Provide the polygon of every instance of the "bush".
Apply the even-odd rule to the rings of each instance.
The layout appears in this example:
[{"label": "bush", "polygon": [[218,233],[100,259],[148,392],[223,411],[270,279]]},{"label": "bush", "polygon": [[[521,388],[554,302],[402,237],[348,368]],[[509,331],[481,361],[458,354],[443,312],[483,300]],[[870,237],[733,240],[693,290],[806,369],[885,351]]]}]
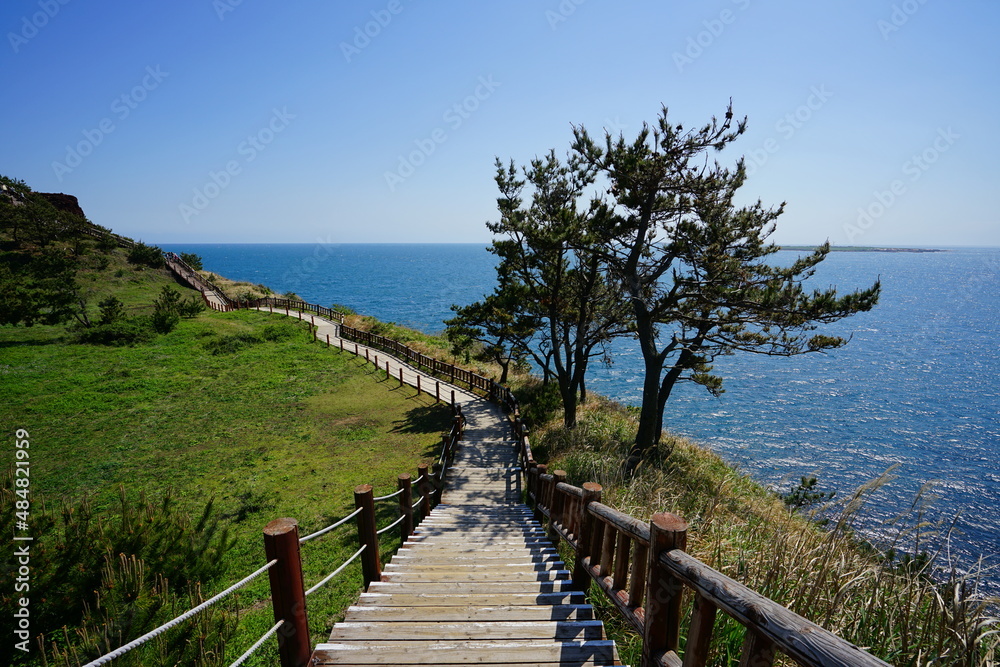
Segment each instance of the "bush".
[{"label": "bush", "polygon": [[193,295],[177,304],[177,311],[180,316],[187,318],[191,318],[196,316],[205,310],[206,306],[202,298],[198,296]]},{"label": "bush", "polygon": [[203,270],[203,264],[202,259],[199,255],[192,253],[182,253],[180,253],[180,259],[196,271]]},{"label": "bush", "polygon": [[99,306],[101,314],[98,324],[101,325],[112,324],[124,319],[124,307],[122,302],[116,297],[112,295],[99,302]]},{"label": "bush", "polygon": [[139,242],[129,250],[127,259],[130,264],[142,266],[147,266],[151,268],[162,268],[165,264],[162,250],[158,247],[149,245]]},{"label": "bush", "polygon": [[152,324],[154,329],[159,333],[165,334],[173,330],[179,322],[180,318],[179,310],[180,304],[180,295],[176,290],[169,286],[164,286],[161,291],[159,298],[154,303],[154,312],[152,318]]},{"label": "bush", "polygon": [[263,339],[255,334],[246,332],[242,333],[226,335],[208,341],[203,345],[212,355],[232,354],[241,350],[263,342]]},{"label": "bush", "polygon": [[148,342],[154,337],[154,327],[149,317],[136,317],[120,319],[109,323],[92,326],[81,330],[78,335],[78,342],[89,344],[120,346],[127,346],[136,345]]}]

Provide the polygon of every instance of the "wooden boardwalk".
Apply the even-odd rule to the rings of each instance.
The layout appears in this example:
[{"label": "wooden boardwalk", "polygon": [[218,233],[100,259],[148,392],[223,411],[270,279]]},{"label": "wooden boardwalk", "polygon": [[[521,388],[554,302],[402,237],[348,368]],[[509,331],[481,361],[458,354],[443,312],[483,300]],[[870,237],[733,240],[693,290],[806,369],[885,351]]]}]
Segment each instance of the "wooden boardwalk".
[{"label": "wooden boardwalk", "polygon": [[329,641],[316,647],[313,665],[619,665],[614,643],[605,639],[602,626],[580,592],[574,591],[568,570],[521,498],[515,445],[505,438],[506,422],[496,407],[478,398],[468,400],[463,407],[468,423],[463,441],[448,474],[443,500],[421,524],[384,569],[381,582],[374,582],[332,631]]}]

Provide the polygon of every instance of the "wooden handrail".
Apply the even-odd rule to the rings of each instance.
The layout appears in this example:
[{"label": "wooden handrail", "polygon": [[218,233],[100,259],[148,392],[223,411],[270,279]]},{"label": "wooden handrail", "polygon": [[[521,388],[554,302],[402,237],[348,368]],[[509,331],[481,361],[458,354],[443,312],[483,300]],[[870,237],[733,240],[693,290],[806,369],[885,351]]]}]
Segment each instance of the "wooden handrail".
[{"label": "wooden handrail", "polygon": [[[587,483],[581,488],[563,482],[563,471],[547,472],[546,466],[531,462],[525,473],[528,498],[540,520],[548,519],[550,534],[565,540],[576,553],[573,581],[576,587],[586,591],[589,581],[596,583],[627,622],[643,637],[642,666],[700,667],[707,664],[716,611],[720,610],[747,628],[741,664],[765,667],[771,665],[778,650],[805,667],[857,666],[884,667],[888,664],[784,607],[729,578],[685,552],[687,525],[681,518],[670,514],[656,514],[648,524],[601,503],[601,485]],[[682,660],[679,656],[682,590],[687,587],[696,594]]]}]

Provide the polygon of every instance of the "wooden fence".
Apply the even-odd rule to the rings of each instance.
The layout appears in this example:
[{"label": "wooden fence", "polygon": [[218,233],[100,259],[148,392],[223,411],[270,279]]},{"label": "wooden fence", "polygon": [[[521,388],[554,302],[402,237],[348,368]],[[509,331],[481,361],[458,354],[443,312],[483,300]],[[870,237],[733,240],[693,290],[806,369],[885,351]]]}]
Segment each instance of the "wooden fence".
[{"label": "wooden fence", "polygon": [[389,338],[343,325],[340,328],[340,337],[352,341],[388,352],[431,374],[455,384],[462,383],[474,391],[480,391],[489,400],[498,404],[508,413],[516,416],[519,410],[518,401],[511,390],[491,379],[423,354]]},{"label": "wooden fence", "polygon": [[[580,590],[587,590],[593,580],[625,620],[643,638],[642,666],[697,667],[706,666],[717,612],[721,611],[747,628],[740,665],[748,667],[772,666],[778,651],[807,667],[885,667],[889,665],[854,645],[711,568],[685,552],[688,525],[681,518],[669,513],[655,514],[648,524],[601,503],[602,486],[590,482],[578,487],[566,483],[566,472],[558,470],[551,473],[532,459],[527,429],[515,418],[513,427],[520,444],[520,456],[526,480],[527,498],[539,521],[547,522],[549,537],[556,541],[562,540],[575,551],[572,580]],[[682,599],[687,589],[695,598],[684,649],[680,651]]]}]

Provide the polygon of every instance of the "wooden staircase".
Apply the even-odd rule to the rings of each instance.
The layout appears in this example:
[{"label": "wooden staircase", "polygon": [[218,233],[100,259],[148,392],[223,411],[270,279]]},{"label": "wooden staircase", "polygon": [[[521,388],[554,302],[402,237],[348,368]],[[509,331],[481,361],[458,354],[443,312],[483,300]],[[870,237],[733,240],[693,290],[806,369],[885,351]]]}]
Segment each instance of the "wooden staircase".
[{"label": "wooden staircase", "polygon": [[384,569],[381,582],[374,582],[332,631],[329,641],[316,647],[313,665],[619,665],[614,643],[604,638],[603,626],[570,580],[570,573],[528,508],[519,502],[521,496],[514,443],[502,439],[504,420],[494,407],[482,400],[463,405],[468,422],[463,443],[448,474],[442,503],[430,513]]}]

